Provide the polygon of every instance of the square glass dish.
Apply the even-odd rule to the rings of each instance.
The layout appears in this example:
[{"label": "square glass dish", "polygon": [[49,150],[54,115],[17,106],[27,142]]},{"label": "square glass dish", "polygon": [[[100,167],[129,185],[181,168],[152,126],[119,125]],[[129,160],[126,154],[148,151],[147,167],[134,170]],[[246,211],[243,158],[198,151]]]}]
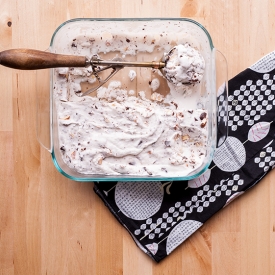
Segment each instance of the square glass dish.
[{"label": "square glass dish", "polygon": [[82,55],[89,57],[98,56],[103,60],[111,60],[115,58],[120,60],[145,62],[162,60],[164,54],[170,51],[173,47],[181,44],[196,49],[204,59],[205,65],[204,75],[199,83],[177,87],[167,81],[161,70],[148,68],[132,67],[123,67],[108,81],[100,88],[86,96],[79,97],[79,93],[84,93],[95,88],[99,77],[104,79],[112,72],[112,68],[99,74],[93,74],[92,67],[80,68],[61,68],[37,71],[37,119],[37,132],[40,143],[51,152],[53,162],[60,173],[73,180],[80,181],[123,181],[166,180],[190,180],[202,174],[210,166],[216,146],[224,140],[226,135],[226,126],[220,131],[221,135],[217,138],[217,108],[219,104],[217,97],[218,90],[226,95],[227,79],[226,60],[214,47],[210,36],[206,29],[196,21],[184,18],[96,19],[88,18],[69,20],[57,28],[52,37],[48,51],[59,54]]}]

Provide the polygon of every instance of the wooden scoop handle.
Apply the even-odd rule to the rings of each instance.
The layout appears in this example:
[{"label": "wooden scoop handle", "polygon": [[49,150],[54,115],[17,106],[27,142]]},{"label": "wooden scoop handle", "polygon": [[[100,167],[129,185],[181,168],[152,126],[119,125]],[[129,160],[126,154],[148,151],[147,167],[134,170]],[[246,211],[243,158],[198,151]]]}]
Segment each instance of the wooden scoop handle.
[{"label": "wooden scoop handle", "polygon": [[84,67],[90,64],[85,56],[64,55],[51,53],[47,52],[30,49],[13,49],[0,52],[0,64],[4,66],[16,69],[27,70],[32,70],[49,68],[64,67]]}]

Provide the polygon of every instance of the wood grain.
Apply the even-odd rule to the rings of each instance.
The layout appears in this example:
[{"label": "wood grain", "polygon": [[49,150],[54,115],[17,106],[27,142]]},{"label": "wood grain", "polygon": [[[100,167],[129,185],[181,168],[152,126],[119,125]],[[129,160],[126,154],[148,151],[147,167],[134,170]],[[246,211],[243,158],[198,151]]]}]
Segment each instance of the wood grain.
[{"label": "wood grain", "polygon": [[86,67],[86,56],[77,56],[56,54],[48,52],[31,49],[11,49],[0,52],[0,65],[15,69],[26,70],[34,70],[50,68],[67,67]]},{"label": "wood grain", "polygon": [[[61,175],[54,167],[49,153],[38,144],[36,136],[36,77],[35,72],[13,70],[0,66],[0,189],[0,275],[7,275],[104,274],[144,274],[148,275],[175,274],[275,274],[275,171],[271,172],[254,188],[222,210],[206,223],[168,257],[158,264],[154,262],[138,248],[128,233],[116,220],[93,191],[93,184],[73,182]],[[131,0],[60,1],[56,0],[0,0],[0,52],[12,48],[29,48],[44,50],[48,48],[52,34],[60,24],[66,20],[78,17],[189,17],[201,22],[211,34],[215,45],[228,59],[229,79],[258,60],[262,56],[274,50],[275,4],[273,0],[223,0],[219,1],[203,0]]]}]

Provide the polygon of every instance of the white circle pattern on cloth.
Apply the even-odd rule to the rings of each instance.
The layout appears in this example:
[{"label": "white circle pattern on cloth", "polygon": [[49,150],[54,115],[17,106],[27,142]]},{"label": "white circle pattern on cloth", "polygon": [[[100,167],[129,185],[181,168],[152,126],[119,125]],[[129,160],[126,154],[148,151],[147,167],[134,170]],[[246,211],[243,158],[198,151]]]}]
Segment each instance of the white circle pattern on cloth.
[{"label": "white circle pattern on cloth", "polygon": [[191,220],[186,220],[179,223],[179,224],[175,226],[169,235],[167,241],[166,247],[166,251],[168,255],[181,243],[188,237],[193,233],[200,227],[202,226],[202,223],[197,221]]},{"label": "white circle pattern on cloth", "polygon": [[161,186],[162,186],[161,182],[118,182],[115,189],[115,201],[118,207],[123,214],[128,217],[132,219],[138,220],[142,220],[150,217],[156,213],[160,208],[162,203],[163,197],[163,192]]},{"label": "white circle pattern on cloth", "polygon": [[241,168],[244,164],[246,159],[246,153],[244,145],[240,142],[240,140],[234,137],[230,136],[229,136],[226,140],[220,147],[216,149],[214,156],[213,161],[217,166],[217,167],[223,171],[232,172],[236,171]]}]

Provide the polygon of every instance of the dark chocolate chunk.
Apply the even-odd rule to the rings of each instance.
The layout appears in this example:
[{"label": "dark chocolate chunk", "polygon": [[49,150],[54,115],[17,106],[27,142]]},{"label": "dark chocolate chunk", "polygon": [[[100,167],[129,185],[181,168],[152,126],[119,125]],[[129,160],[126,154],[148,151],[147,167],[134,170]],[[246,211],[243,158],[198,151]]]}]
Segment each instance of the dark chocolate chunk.
[{"label": "dark chocolate chunk", "polygon": [[170,141],[166,141],[164,142],[166,147],[171,147],[171,142]]},{"label": "dark chocolate chunk", "polygon": [[206,112],[203,112],[200,116],[200,120],[201,120],[205,119],[207,115]]},{"label": "dark chocolate chunk", "polygon": [[161,170],[167,173],[168,172],[166,168],[161,168]]},{"label": "dark chocolate chunk", "polygon": [[152,172],[148,171],[146,167],[143,167],[144,170],[150,175],[152,175]]}]

